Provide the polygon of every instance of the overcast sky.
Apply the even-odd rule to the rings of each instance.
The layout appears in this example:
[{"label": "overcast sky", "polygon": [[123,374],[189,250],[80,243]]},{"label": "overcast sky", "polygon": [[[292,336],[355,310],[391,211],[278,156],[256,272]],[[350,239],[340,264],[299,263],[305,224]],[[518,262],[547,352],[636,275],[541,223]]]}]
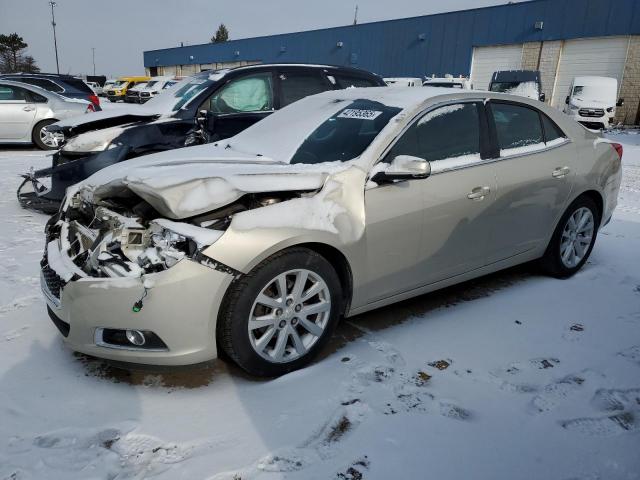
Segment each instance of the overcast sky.
[{"label": "overcast sky", "polygon": [[[355,5],[359,5],[359,23],[398,18],[507,3],[507,0],[366,0],[134,0],[57,0],[56,19],[61,73],[92,74],[92,47],[95,47],[96,73],[110,76],[144,73],[142,51],[176,46],[182,41],[187,45],[208,42],[221,22],[227,25],[232,39],[352,24]],[[18,32],[29,45],[28,53],[33,56],[43,71],[55,72],[55,61],[52,36],[50,7],[47,0],[0,0],[0,33]]]}]

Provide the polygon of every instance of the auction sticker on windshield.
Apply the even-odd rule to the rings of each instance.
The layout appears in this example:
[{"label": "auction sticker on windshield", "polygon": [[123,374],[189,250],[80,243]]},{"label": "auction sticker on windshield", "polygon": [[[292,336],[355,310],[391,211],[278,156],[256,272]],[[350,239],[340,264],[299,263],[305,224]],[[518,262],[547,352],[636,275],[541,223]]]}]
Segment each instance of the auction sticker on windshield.
[{"label": "auction sticker on windshield", "polygon": [[384,112],[372,110],[354,109],[346,109],[336,117],[341,118],[346,118],[366,120],[374,120]]}]

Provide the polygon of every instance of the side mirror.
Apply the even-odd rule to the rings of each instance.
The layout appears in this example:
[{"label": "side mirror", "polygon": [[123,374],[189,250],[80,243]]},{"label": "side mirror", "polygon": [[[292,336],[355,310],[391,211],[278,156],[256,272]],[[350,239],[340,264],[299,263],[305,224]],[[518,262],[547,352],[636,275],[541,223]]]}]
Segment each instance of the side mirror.
[{"label": "side mirror", "polygon": [[539,95],[539,99],[541,102],[545,102],[546,100],[546,94],[544,93],[540,93]]},{"label": "side mirror", "polygon": [[390,183],[397,181],[428,178],[431,173],[431,167],[430,162],[424,159],[417,157],[405,155],[399,155],[383,170],[375,174],[371,179],[374,182],[379,184]]},{"label": "side mirror", "polygon": [[568,95],[565,100],[565,104],[567,104],[567,106],[570,102],[570,98]]},{"label": "side mirror", "polygon": [[200,110],[196,118],[196,122],[198,127],[211,133],[213,133],[215,129],[216,117],[210,111],[206,110]]},{"label": "side mirror", "polygon": [[624,99],[620,98],[620,100],[619,98],[616,104],[617,107],[622,107],[624,104]]}]

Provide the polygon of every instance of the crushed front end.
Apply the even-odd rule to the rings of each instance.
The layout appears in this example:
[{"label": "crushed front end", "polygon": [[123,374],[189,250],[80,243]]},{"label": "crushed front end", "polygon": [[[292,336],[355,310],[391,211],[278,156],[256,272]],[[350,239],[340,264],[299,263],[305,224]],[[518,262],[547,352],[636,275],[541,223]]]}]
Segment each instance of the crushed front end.
[{"label": "crushed front end", "polygon": [[176,222],[158,218],[155,211],[145,202],[132,197],[115,202],[105,201],[94,204],[85,200],[78,192],[48,223],[46,229],[47,242],[41,265],[41,284],[50,317],[72,349],[91,355],[126,362],[165,365],[181,365],[202,362],[216,357],[215,327],[218,309],[227,288],[237,273],[202,252],[224,234],[215,222],[209,220],[205,227],[185,222]]}]

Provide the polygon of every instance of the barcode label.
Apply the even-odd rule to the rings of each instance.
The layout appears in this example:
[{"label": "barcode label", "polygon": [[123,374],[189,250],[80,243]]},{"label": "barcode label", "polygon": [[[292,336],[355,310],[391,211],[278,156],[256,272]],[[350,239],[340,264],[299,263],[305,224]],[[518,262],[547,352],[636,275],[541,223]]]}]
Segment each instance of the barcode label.
[{"label": "barcode label", "polygon": [[338,118],[363,119],[361,120],[374,120],[383,113],[380,111],[369,110],[355,109],[347,109],[338,115]]}]

